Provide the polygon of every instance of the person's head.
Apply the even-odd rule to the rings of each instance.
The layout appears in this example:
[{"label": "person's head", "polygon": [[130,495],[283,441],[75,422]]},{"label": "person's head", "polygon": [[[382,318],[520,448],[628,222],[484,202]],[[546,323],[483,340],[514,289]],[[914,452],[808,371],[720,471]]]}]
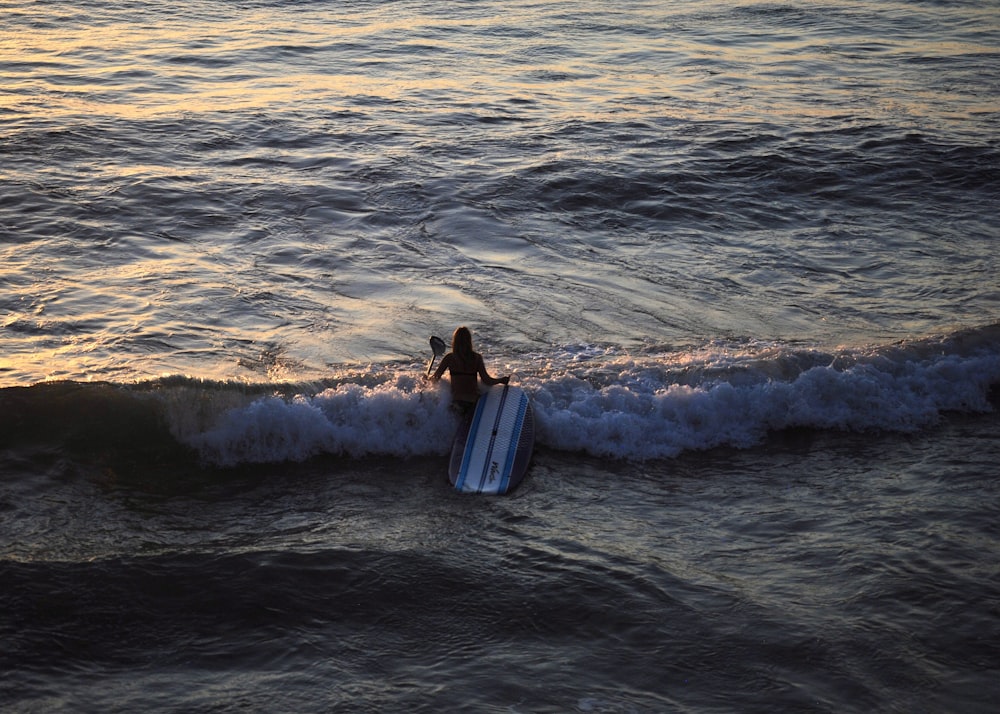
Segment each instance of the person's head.
[{"label": "person's head", "polygon": [[452,345],[452,351],[460,357],[464,359],[470,358],[473,354],[473,348],[471,332],[467,327],[461,326],[456,329],[453,334]]}]

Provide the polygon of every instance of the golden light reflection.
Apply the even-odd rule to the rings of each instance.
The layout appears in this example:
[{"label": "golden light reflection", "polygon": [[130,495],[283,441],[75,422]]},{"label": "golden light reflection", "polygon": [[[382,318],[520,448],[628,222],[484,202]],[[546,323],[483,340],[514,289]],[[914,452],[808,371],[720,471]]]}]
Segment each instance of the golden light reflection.
[{"label": "golden light reflection", "polygon": [[[725,43],[674,36],[651,36],[623,46],[620,38],[588,34],[585,45],[570,53],[571,38],[549,37],[512,42],[494,28],[531,24],[531,12],[518,20],[500,14],[451,18],[429,15],[417,9],[377,9],[354,15],[272,8],[194,19],[153,11],[113,14],[100,22],[36,29],[10,22],[0,29],[0,61],[13,67],[0,92],[0,109],[24,116],[43,116],[48,121],[86,114],[137,120],[166,115],[290,107],[316,101],[332,112],[356,107],[359,98],[390,103],[418,95],[441,99],[441,103],[488,106],[506,98],[538,98],[534,110],[553,120],[569,116],[590,119],[637,117],[708,119],[722,115],[762,120],[843,115],[846,103],[863,93],[854,77],[841,75],[852,65],[829,48],[814,48],[787,35]],[[961,107],[918,83],[901,78],[895,103],[915,115],[928,116],[997,110],[998,100],[986,94],[963,98]],[[879,50],[903,56],[951,56],[991,51],[987,48],[953,41],[918,42],[896,38]],[[424,113],[437,111],[434,101],[418,103]],[[869,105],[876,114],[882,112],[873,99]]]},{"label": "golden light reflection", "polygon": [[[0,106],[30,112],[31,106],[64,115],[95,111],[124,118],[144,118],[166,113],[241,110],[250,107],[291,104],[315,98],[337,108],[338,98],[366,96],[392,101],[420,91],[476,97],[477,76],[484,78],[485,94],[496,96],[498,86],[514,97],[545,94],[551,111],[596,113],[611,99],[619,100],[615,111],[650,112],[642,103],[657,104],[669,116],[781,112],[783,96],[800,112],[829,113],[829,103],[797,101],[781,87],[795,84],[794,71],[804,66],[816,91],[837,97],[839,57],[820,54],[837,46],[810,51],[806,42],[776,32],[758,39],[746,32],[737,41],[717,42],[707,36],[702,45],[678,32],[633,39],[624,48],[620,37],[593,34],[512,41],[501,32],[493,37],[488,30],[513,26],[529,28],[542,19],[534,5],[514,2],[504,13],[477,12],[445,17],[415,7],[379,6],[366,12],[278,8],[241,10],[195,18],[151,10],[119,11],[86,26],[70,22],[44,30],[10,21],[0,28],[0,57],[23,69],[6,79]],[[993,48],[952,41],[896,39],[885,40],[880,51],[912,56],[933,57],[991,52]],[[525,81],[520,66],[566,79],[541,83]],[[601,59],[601,66],[558,59],[560,46],[568,57],[577,54]],[[727,84],[753,86],[753,96],[734,97]],[[421,36],[434,51],[425,58],[405,48],[419,45]],[[985,97],[971,111],[995,110],[996,98]],[[931,111],[935,107],[913,100],[914,111]],[[568,52],[582,38],[587,44],[583,52]],[[328,65],[303,72],[304,66],[319,61]],[[594,5],[593,16],[607,15],[607,9]],[[733,34],[738,28],[722,27],[719,32]],[[737,3],[750,9],[760,2]]]},{"label": "golden light reflection", "polygon": [[[859,49],[839,46],[836,37],[824,48],[784,34],[757,40],[728,27],[729,41],[665,31],[632,36],[626,44],[620,34],[578,31],[569,21],[545,19],[555,31],[535,29],[536,4],[515,2],[503,13],[440,17],[412,4],[378,4],[378,9],[353,15],[324,3],[317,11],[287,6],[201,17],[175,16],[159,7],[120,9],[112,2],[97,21],[46,18],[50,5],[26,5],[6,12],[0,25],[0,109],[12,122],[49,127],[108,119],[136,120],[220,112],[276,114],[304,109],[318,116],[339,111],[380,112],[366,127],[413,123],[431,116],[499,111],[512,99],[521,100],[511,112],[536,121],[527,130],[535,133],[540,122],[715,121],[721,118],[796,127],[814,117],[913,117],[915,121],[960,121],[972,114],[1000,112],[1000,98],[986,91],[943,88],[921,81],[932,70],[908,68],[902,60],[989,56],[996,48],[969,42],[890,37],[863,49],[867,53],[898,58],[899,73],[885,77],[885,62],[866,62]],[[87,373],[114,351],[98,329],[89,345],[71,339],[55,346],[45,332],[59,333],[57,310],[41,316],[30,307],[0,316],[6,339],[0,359],[0,382],[60,365],[58,375]],[[107,282],[121,292],[105,296],[124,305],[120,325],[127,331],[142,328],[136,316],[156,313],[156,296],[135,300],[134,292],[146,279],[141,265],[116,274],[76,272],[79,281]],[[652,314],[664,306],[636,276],[621,279],[569,275],[576,289],[636,296],[633,303]],[[80,169],[91,178],[190,175],[190,167],[139,163],[119,164],[99,157]],[[415,295],[412,300],[444,311],[450,305],[484,312],[479,304],[462,304],[460,289]],[[546,160],[555,161],[561,151],[599,151],[589,145],[553,142],[546,147]],[[510,259],[510,246],[492,252],[476,249],[469,259],[500,264]],[[17,256],[0,254],[0,282],[14,274]],[[357,311],[358,298],[331,298],[332,310]],[[54,281],[21,290],[25,296],[68,287]],[[616,316],[593,315],[602,332],[614,333]],[[387,332],[395,315],[389,300],[383,305]],[[593,2],[592,17],[603,17],[611,6]],[[243,326],[266,333],[274,327],[265,322]],[[394,298],[408,288],[389,285],[384,290]],[[181,269],[159,258],[157,271]],[[26,182],[51,169],[32,167]],[[536,264],[527,260],[519,269],[523,276]],[[32,268],[20,265],[17,275],[30,274]],[[370,284],[357,295],[377,293]]]}]

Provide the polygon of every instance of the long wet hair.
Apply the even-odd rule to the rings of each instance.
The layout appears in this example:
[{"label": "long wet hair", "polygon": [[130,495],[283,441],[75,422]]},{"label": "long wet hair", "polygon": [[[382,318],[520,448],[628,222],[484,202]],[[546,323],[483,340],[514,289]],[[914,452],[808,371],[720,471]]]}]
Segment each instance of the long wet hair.
[{"label": "long wet hair", "polygon": [[471,332],[466,326],[461,326],[456,329],[453,334],[452,345],[452,352],[465,363],[471,363],[475,358],[476,354],[473,349]]}]

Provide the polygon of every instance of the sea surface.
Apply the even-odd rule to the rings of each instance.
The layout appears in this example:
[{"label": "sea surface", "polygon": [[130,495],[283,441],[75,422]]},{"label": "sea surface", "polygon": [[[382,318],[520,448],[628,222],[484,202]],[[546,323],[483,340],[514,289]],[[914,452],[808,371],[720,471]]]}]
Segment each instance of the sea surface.
[{"label": "sea surface", "polygon": [[[622,0],[426,0],[86,2],[0,0],[0,708],[5,712],[994,712],[1000,696],[1000,7],[998,0]],[[451,491],[445,472],[456,420],[446,383],[425,382],[431,334],[445,337],[467,324],[493,375],[507,375],[531,396],[538,434],[527,479],[507,497],[468,496]]]}]

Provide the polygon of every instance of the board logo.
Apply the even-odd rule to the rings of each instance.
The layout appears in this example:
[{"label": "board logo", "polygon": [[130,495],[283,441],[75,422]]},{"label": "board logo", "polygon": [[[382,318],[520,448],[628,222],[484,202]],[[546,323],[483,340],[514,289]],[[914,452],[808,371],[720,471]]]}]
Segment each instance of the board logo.
[{"label": "board logo", "polygon": [[494,461],[491,464],[488,479],[492,484],[496,479],[496,475],[499,469],[498,462]]}]

